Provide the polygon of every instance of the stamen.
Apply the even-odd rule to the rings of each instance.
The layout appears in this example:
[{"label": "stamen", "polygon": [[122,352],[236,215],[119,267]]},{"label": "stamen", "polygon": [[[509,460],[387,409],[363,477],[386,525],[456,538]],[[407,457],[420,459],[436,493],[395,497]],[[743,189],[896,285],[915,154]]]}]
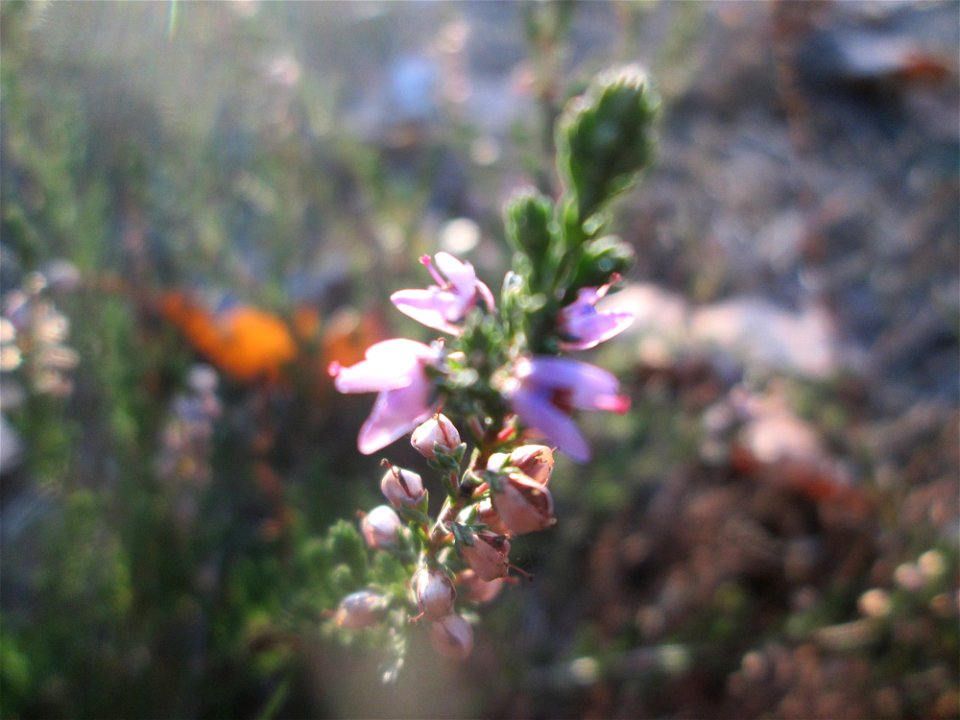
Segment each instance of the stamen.
[{"label": "stamen", "polygon": [[432,260],[429,255],[422,255],[419,260],[428,270],[438,286],[445,290],[450,289],[451,285],[448,281],[441,276],[439,272],[434,266]]}]

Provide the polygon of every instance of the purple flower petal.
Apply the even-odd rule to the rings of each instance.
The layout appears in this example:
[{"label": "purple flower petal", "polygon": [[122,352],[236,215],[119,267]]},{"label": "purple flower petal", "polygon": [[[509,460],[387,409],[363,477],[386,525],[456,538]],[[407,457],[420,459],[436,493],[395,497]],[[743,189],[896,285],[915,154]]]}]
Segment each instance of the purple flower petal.
[{"label": "purple flower petal", "polygon": [[520,388],[513,394],[511,401],[514,410],[523,423],[539,430],[562,451],[578,462],[585,463],[590,459],[590,448],[576,424],[570,417],[553,405],[549,398],[534,389]]},{"label": "purple flower petal", "polygon": [[391,295],[391,301],[399,311],[428,327],[455,335],[460,335],[460,329],[455,323],[461,320],[466,311],[462,298],[452,293],[434,286],[427,289],[409,289],[397,291]]},{"label": "purple flower petal", "polygon": [[438,403],[430,403],[431,384],[424,377],[404,388],[380,393],[368,418],[363,425],[358,436],[358,448],[361,453],[368,455],[374,453],[405,435],[436,412]]},{"label": "purple flower petal", "polygon": [[615,376],[605,370],[587,363],[567,358],[551,357],[536,357],[518,362],[517,377],[522,380],[526,378],[537,387],[550,391],[564,390],[570,392],[569,401],[573,407],[584,409],[622,410],[624,398],[618,395],[619,383]]},{"label": "purple flower petal", "polygon": [[434,258],[438,269],[456,289],[457,294],[466,297],[470,297],[474,295],[477,278],[473,266],[468,262],[464,262],[445,252],[438,252]]},{"label": "purple flower petal", "polygon": [[364,360],[350,367],[342,367],[337,364],[331,365],[331,372],[335,378],[334,384],[337,390],[344,393],[376,392],[401,388],[409,385],[411,373],[416,369],[420,361],[430,357],[434,352],[428,345],[405,339],[392,339],[377,343],[366,350]]},{"label": "purple flower petal", "polygon": [[578,338],[577,340],[563,341],[559,343],[560,348],[567,351],[590,349],[618,335],[632,324],[635,318],[629,313],[601,313],[594,310],[571,316],[560,328],[566,337]]},{"label": "purple flower petal", "polygon": [[629,398],[618,394],[619,384],[614,376],[601,368],[568,358],[550,357],[521,358],[515,365],[513,384],[507,391],[513,409],[523,424],[541,431],[563,451],[579,462],[586,462],[590,456],[589,448],[578,428],[569,415],[571,408],[598,409],[622,412],[629,408]]},{"label": "purple flower petal", "polygon": [[335,387],[342,392],[380,392],[369,417],[361,428],[358,438],[358,447],[363,454],[371,454],[409,432],[435,412],[438,403],[434,396],[434,385],[425,373],[425,366],[439,363],[442,353],[440,348],[405,339],[391,339],[376,344],[367,349],[364,360],[350,367],[341,367],[336,363],[331,364],[330,371],[335,378]]},{"label": "purple flower petal", "polygon": [[610,285],[605,285],[599,288],[584,288],[580,290],[575,301],[562,309],[558,315],[558,329],[563,337],[560,343],[561,350],[583,350],[591,348],[617,335],[633,323],[633,315],[625,312],[600,312],[594,306],[605,295]]}]

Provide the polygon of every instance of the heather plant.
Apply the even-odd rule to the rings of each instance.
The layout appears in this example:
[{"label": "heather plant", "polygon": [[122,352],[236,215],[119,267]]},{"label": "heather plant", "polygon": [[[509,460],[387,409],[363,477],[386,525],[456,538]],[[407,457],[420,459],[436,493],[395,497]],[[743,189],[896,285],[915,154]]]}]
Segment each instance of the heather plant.
[{"label": "heather plant", "polygon": [[[574,410],[628,411],[630,402],[612,373],[568,354],[590,349],[622,332],[633,321],[629,313],[604,311],[596,304],[615,288],[633,260],[630,246],[604,232],[608,204],[651,161],[656,100],[646,77],[633,66],[600,74],[583,95],[571,101],[556,123],[557,171],[564,190],[554,199],[530,188],[516,193],[505,206],[505,234],[514,256],[496,297],[471,264],[443,251],[420,259],[434,282],[426,288],[397,290],[390,298],[397,310],[442,335],[428,344],[405,338],[386,339],[368,348],[362,361],[346,367],[334,362],[328,370],[342,393],[378,393],[372,411],[358,433],[359,452],[374,455],[407,435],[428,468],[427,476],[384,459],[381,489],[387,502],[361,514],[359,531],[372,560],[356,555],[350,572],[357,585],[331,613],[330,626],[347,639],[359,631],[386,640],[391,651],[384,679],[393,679],[401,666],[408,633],[424,626],[437,653],[458,660],[471,654],[475,607],[494,598],[505,585],[529,576],[510,562],[511,541],[518,535],[549,529],[557,520],[549,485],[557,450],[578,463],[590,462],[591,448],[572,416]],[[430,493],[442,493],[442,505],[431,515]],[[349,533],[342,524],[334,532]]]}]

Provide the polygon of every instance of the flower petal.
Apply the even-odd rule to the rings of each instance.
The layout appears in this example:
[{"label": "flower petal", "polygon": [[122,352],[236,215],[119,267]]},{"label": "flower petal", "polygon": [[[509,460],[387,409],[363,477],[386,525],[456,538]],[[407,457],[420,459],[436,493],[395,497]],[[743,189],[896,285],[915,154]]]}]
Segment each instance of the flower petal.
[{"label": "flower petal", "polygon": [[513,409],[524,424],[539,430],[562,451],[578,462],[585,463],[590,459],[590,448],[576,424],[570,417],[553,405],[548,397],[534,389],[522,385],[513,394],[511,400]]},{"label": "flower petal", "polygon": [[470,300],[474,297],[477,280],[476,273],[471,263],[461,261],[449,253],[439,251],[434,257],[438,269],[456,289],[457,294]]},{"label": "flower petal", "polygon": [[476,291],[486,304],[490,312],[495,312],[496,308],[496,304],[493,293],[487,285],[481,281],[476,281]]},{"label": "flower petal", "polygon": [[583,409],[607,409],[595,402],[597,398],[607,396],[616,396],[620,384],[615,376],[602,368],[583,362],[566,358],[539,356],[519,361],[517,368],[517,377],[523,381],[527,379],[538,387],[553,390],[564,389],[572,392],[571,402],[576,407]]},{"label": "flower petal", "polygon": [[455,335],[460,335],[460,328],[453,323],[461,321],[467,306],[457,295],[436,287],[425,289],[410,289],[398,291],[392,294],[390,299],[399,311],[428,327]]},{"label": "flower petal", "polygon": [[393,338],[376,343],[368,348],[365,352],[365,357],[369,359],[389,358],[395,361],[398,356],[419,359],[435,359],[438,355],[435,348],[420,342],[403,338]]},{"label": "flower petal", "polygon": [[377,392],[405,387],[410,384],[412,374],[418,371],[417,365],[422,359],[430,356],[433,352],[430,346],[406,339],[398,338],[383,341],[375,344],[366,350],[364,360],[349,367],[342,367],[335,364],[332,373],[335,377],[335,386],[338,391],[345,393]]},{"label": "flower petal", "polygon": [[566,337],[560,344],[562,350],[582,350],[591,348],[615,336],[627,328],[633,321],[632,313],[625,312],[598,312],[595,307],[596,303],[606,295],[610,284],[595,288],[580,288],[576,301],[560,310],[558,317],[559,332]]},{"label": "flower petal", "polygon": [[438,403],[430,403],[432,384],[422,375],[414,378],[407,387],[381,392],[376,401],[370,415],[361,428],[358,438],[358,448],[364,455],[374,453],[410,432],[419,424],[435,413]]},{"label": "flower petal", "polygon": [[387,391],[405,387],[410,384],[410,372],[408,364],[383,358],[376,360],[364,360],[350,367],[337,367],[334,383],[337,390],[343,393],[358,393]]},{"label": "flower petal", "polygon": [[597,312],[591,309],[591,311],[569,316],[561,325],[563,332],[574,340],[559,342],[560,348],[564,350],[586,350],[614,337],[629,327],[634,322],[634,316],[630,313],[609,312],[605,313]]}]

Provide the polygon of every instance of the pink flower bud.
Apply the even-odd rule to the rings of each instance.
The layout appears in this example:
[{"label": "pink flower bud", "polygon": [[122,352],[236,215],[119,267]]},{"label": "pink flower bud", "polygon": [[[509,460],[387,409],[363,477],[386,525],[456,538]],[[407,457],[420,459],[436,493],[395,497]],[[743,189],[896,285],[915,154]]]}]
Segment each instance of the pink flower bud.
[{"label": "pink flower bud", "polygon": [[459,433],[451,421],[442,414],[438,413],[417,427],[413,432],[411,438],[411,444],[420,454],[429,459],[433,459],[435,455],[435,447],[445,453],[450,454],[454,452],[461,442]]},{"label": "pink flower bud", "polygon": [[499,492],[493,494],[493,506],[502,521],[512,533],[517,535],[544,529],[552,526],[555,522],[552,497],[548,489],[521,473],[513,473],[505,479]]},{"label": "pink flower bud", "polygon": [[413,587],[419,610],[429,619],[436,620],[452,613],[454,608],[454,602],[456,595],[455,589],[449,577],[442,570],[422,567],[415,574],[413,578]]},{"label": "pink flower bud", "polygon": [[384,597],[368,590],[362,590],[351,594],[342,599],[335,616],[336,623],[338,627],[350,629],[359,629],[371,626],[380,620],[384,606]]},{"label": "pink flower bud", "polygon": [[459,574],[458,579],[459,594],[467,601],[479,604],[487,603],[495,599],[502,589],[504,583],[502,578],[498,578],[488,581],[481,579],[474,570],[468,568]]},{"label": "pink flower bud", "polygon": [[456,660],[464,660],[472,652],[473,640],[473,633],[470,624],[459,615],[450,614],[437,620],[431,624],[430,636],[433,647],[442,656]]},{"label": "pink flower bud", "polygon": [[392,508],[386,505],[381,505],[376,507],[363,517],[361,521],[361,532],[368,546],[374,549],[378,549],[395,546],[397,541],[397,533],[402,525],[400,518]]},{"label": "pink flower bud", "polygon": [[383,477],[381,483],[381,491],[391,505],[397,508],[402,506],[415,507],[422,501],[425,495],[421,476],[415,472],[390,465]]},{"label": "pink flower bud", "polygon": [[510,455],[509,464],[516,467],[528,477],[541,485],[546,485],[551,477],[554,465],[553,452],[551,448],[543,445],[524,445],[513,450]]},{"label": "pink flower bud", "polygon": [[488,531],[481,531],[474,534],[474,545],[460,544],[460,551],[465,562],[476,572],[477,576],[483,580],[488,581],[508,575],[509,565],[508,556],[510,548],[510,543],[506,536]]}]

